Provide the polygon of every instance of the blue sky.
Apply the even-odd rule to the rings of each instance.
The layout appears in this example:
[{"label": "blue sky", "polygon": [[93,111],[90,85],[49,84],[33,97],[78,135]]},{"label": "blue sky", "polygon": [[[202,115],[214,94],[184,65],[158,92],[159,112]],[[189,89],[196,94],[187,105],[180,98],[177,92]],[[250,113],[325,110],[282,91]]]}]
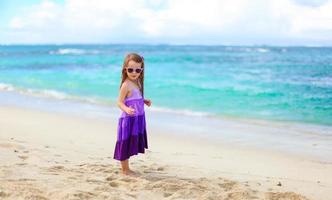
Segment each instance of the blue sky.
[{"label": "blue sky", "polygon": [[28,0],[0,0],[0,44],[53,44],[76,43],[129,43],[168,44],[257,45],[287,45],[332,46],[332,0],[207,0],[121,0]]}]

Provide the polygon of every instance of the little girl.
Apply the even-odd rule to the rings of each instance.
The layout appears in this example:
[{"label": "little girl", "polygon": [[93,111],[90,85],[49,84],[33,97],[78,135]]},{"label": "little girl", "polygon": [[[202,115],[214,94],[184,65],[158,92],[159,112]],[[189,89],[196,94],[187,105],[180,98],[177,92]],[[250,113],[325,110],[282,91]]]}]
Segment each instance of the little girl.
[{"label": "little girl", "polygon": [[143,153],[148,147],[144,105],[150,106],[152,102],[148,99],[144,99],[144,58],[135,53],[130,53],[125,58],[122,70],[122,77],[118,101],[118,105],[123,112],[122,113],[119,119],[117,133],[117,140],[114,153],[114,159],[121,161],[122,173],[126,175],[131,175],[136,173],[129,169],[129,156],[136,155],[139,153]]}]

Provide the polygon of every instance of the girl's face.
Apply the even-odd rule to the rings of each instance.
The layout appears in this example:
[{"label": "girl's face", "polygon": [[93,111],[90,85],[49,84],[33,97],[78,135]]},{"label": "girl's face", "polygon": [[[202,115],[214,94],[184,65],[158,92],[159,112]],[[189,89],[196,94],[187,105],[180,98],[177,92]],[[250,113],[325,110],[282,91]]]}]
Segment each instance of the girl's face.
[{"label": "girl's face", "polygon": [[126,72],[129,79],[133,81],[137,80],[140,75],[141,74],[143,69],[141,67],[142,63],[138,63],[132,60],[131,59],[128,63],[128,64],[126,68]]}]

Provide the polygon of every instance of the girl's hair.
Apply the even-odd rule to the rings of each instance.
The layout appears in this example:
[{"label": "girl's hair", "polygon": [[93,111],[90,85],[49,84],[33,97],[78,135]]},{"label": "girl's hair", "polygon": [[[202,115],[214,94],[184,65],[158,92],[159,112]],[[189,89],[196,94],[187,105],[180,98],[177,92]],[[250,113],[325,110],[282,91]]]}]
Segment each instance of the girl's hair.
[{"label": "girl's hair", "polygon": [[138,80],[140,84],[141,88],[140,88],[143,98],[144,96],[144,58],[141,56],[135,53],[131,53],[127,54],[124,60],[123,66],[122,69],[122,75],[120,87],[120,89],[123,83],[127,78],[128,77],[126,71],[126,67],[128,67],[128,64],[131,60],[137,63],[141,63],[141,68],[143,69],[140,74],[138,78]]}]

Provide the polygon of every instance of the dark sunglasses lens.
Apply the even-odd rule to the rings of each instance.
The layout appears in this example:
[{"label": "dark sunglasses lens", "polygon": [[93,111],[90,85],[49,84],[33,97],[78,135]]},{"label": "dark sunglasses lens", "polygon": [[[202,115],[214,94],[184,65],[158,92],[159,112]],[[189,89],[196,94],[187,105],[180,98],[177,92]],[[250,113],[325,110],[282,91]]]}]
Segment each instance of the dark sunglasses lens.
[{"label": "dark sunglasses lens", "polygon": [[131,73],[134,71],[132,68],[128,68],[127,70],[130,74]]},{"label": "dark sunglasses lens", "polygon": [[135,73],[139,73],[143,70],[139,69],[134,70],[137,72]]}]

